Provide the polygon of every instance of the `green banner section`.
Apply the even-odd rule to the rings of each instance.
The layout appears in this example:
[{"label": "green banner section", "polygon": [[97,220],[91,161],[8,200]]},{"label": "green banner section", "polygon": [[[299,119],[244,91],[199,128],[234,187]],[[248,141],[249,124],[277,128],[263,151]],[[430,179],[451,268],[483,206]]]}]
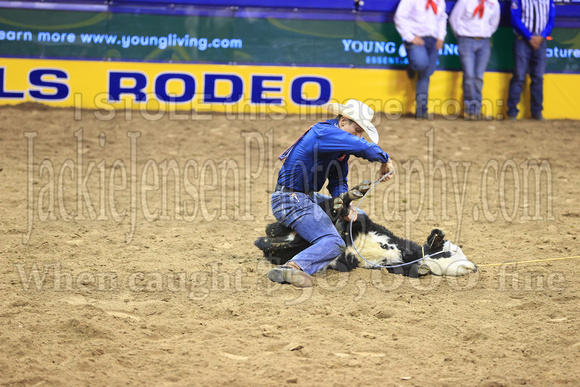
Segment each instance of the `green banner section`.
[{"label": "green banner section", "polygon": [[[140,14],[12,9],[2,9],[0,16],[0,56],[13,57],[154,61],[268,64],[402,68],[407,64],[406,53],[400,37],[392,23],[373,23],[360,20],[329,20],[257,18],[175,15]],[[547,72],[580,72],[580,32],[576,29],[555,28],[548,46]],[[510,27],[501,27],[492,38],[492,53],[488,71],[510,71],[513,65],[512,48],[514,36]],[[444,46],[440,53],[440,67],[452,70],[461,70],[455,38],[450,30]]]}]

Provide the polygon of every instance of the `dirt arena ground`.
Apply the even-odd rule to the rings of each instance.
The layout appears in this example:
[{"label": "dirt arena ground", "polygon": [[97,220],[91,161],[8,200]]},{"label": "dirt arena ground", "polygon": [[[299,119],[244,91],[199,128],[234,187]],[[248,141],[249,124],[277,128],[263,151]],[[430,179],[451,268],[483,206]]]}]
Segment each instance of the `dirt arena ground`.
[{"label": "dirt arena ground", "polygon": [[[1,236],[0,258],[0,383],[4,385],[289,385],[501,386],[523,385],[580,386],[579,290],[580,259],[568,259],[509,265],[500,263],[573,257],[579,254],[580,181],[578,143],[580,123],[573,121],[487,121],[390,119],[384,115],[377,120],[382,146],[396,162],[397,176],[392,182],[377,185],[361,206],[373,219],[400,235],[422,243],[433,227],[442,228],[480,268],[478,273],[460,278],[430,276],[414,280],[376,270],[318,273],[316,287],[303,290],[271,283],[264,276],[271,267],[252,244],[272,219],[268,202],[280,164],[274,158],[317,118],[176,114],[157,117],[151,115],[47,109],[35,104],[0,109]],[[378,167],[362,161],[352,164],[350,182],[376,178]]]}]

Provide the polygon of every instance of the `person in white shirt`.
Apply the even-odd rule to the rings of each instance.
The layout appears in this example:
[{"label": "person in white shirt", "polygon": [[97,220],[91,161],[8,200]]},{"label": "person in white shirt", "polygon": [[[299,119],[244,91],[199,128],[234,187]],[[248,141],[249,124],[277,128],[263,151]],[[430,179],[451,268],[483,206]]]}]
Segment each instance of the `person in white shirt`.
[{"label": "person in white shirt", "polygon": [[401,0],[396,10],[394,18],[395,26],[404,41],[405,47],[409,61],[410,69],[417,73],[416,97],[416,118],[428,118],[427,110],[429,79],[436,69],[439,49],[441,49],[446,35],[446,28],[447,18],[445,0]]},{"label": "person in white shirt", "polygon": [[500,18],[500,9],[498,0],[458,0],[451,12],[449,22],[458,42],[459,55],[463,70],[464,115],[467,120],[477,120],[482,118],[481,109],[483,78],[490,56],[490,37],[497,30]]}]

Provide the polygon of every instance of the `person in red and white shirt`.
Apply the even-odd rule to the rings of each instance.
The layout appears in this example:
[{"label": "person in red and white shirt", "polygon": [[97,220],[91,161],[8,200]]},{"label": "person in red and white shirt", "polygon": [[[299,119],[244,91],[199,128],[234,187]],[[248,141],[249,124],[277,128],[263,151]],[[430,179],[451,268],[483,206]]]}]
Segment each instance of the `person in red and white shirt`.
[{"label": "person in red and white shirt", "polygon": [[462,65],[463,71],[464,117],[469,120],[476,120],[481,119],[483,77],[490,57],[490,38],[498,28],[500,17],[500,9],[498,0],[458,0],[450,15],[449,22],[458,42],[459,55]]},{"label": "person in red and white shirt", "polygon": [[410,69],[417,73],[416,99],[416,118],[428,118],[427,109],[429,79],[437,67],[438,51],[442,48],[446,33],[447,16],[446,11],[446,5],[444,0],[401,0],[395,13],[394,20],[396,28],[404,41],[405,47],[409,61]]}]

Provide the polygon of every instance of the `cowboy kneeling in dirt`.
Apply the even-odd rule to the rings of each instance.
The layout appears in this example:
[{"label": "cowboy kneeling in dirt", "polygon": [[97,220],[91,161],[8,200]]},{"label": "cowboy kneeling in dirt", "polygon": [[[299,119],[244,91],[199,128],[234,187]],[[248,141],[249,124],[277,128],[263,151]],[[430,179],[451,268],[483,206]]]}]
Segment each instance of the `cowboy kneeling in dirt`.
[{"label": "cowboy kneeling in dirt", "polygon": [[[328,179],[328,189],[333,198],[348,191],[347,178],[349,156],[353,155],[374,162],[381,162],[380,177],[387,175],[382,181],[389,181],[392,177],[393,168],[388,154],[377,145],[379,138],[377,130],[371,121],[375,113],[369,106],[355,99],[350,99],[346,104],[332,103],[325,105],[324,109],[332,113],[337,114],[336,118],[315,124],[278,157],[285,161],[279,173],[276,187],[271,198],[271,207],[276,220],[297,232],[302,238],[310,243],[310,247],[302,251],[285,264],[269,271],[268,277],[271,281],[290,284],[300,287],[310,287],[314,284],[311,275],[323,268],[339,256],[345,247],[345,243],[337,231],[332,221],[318,204],[329,197],[318,193]],[[352,204],[348,213],[343,219],[347,221],[356,220],[357,214]],[[372,142],[366,141],[362,136],[366,132]]]}]

